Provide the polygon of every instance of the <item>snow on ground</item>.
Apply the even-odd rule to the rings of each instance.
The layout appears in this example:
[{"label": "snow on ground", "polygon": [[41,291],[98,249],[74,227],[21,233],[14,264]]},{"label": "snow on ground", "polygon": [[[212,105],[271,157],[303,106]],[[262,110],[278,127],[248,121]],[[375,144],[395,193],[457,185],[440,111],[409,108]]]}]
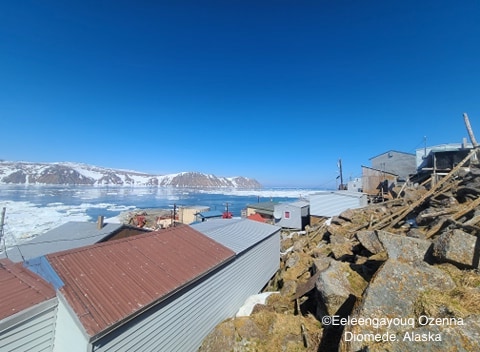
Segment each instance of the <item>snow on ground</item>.
[{"label": "snow on ground", "polygon": [[256,304],[265,304],[267,299],[270,295],[274,293],[279,293],[277,292],[266,292],[254,295],[248,297],[243,306],[241,307],[240,308],[236,314],[236,317],[250,316],[251,312],[252,314],[253,309]]},{"label": "snow on ground", "polygon": [[[28,240],[65,223],[71,221],[93,221],[87,214],[87,209],[96,208],[106,209],[112,211],[125,211],[130,209],[131,207],[120,206],[112,204],[102,203],[98,204],[84,203],[77,205],[66,205],[62,203],[50,203],[42,207],[27,201],[0,201],[0,209],[6,208],[3,232],[6,247]],[[120,222],[115,218],[105,219],[109,222]]]}]

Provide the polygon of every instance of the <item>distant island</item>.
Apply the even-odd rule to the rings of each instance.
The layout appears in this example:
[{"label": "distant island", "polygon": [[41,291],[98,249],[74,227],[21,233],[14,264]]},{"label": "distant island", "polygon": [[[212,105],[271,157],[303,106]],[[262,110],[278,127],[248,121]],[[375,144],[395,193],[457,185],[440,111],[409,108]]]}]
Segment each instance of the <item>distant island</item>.
[{"label": "distant island", "polygon": [[181,172],[176,174],[160,175],[155,175],[129,170],[113,169],[78,163],[66,162],[42,163],[10,161],[0,161],[0,184],[51,185],[82,185],[101,186],[105,185],[126,186],[146,186],[192,188],[232,188],[255,189],[262,188],[261,184],[254,179],[241,176],[231,177],[219,177],[214,175],[197,172]]}]

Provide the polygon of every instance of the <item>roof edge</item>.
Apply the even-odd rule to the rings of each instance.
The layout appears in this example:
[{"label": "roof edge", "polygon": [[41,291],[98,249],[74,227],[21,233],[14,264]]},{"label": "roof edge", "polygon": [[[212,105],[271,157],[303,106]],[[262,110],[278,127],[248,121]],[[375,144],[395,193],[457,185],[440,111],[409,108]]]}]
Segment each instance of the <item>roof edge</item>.
[{"label": "roof edge", "polygon": [[[95,335],[91,335],[88,339],[88,343],[93,343],[101,339],[106,336],[113,331],[122,326],[133,320],[145,312],[151,309],[160,304],[171,297],[177,294],[198,281],[205,279],[209,275],[220,269],[235,259],[238,256],[232,251],[234,254],[211,268],[200,275],[178,287],[174,290],[154,301],[138,310],[121,320],[109,326]],[[67,304],[70,308],[68,302]]]}]

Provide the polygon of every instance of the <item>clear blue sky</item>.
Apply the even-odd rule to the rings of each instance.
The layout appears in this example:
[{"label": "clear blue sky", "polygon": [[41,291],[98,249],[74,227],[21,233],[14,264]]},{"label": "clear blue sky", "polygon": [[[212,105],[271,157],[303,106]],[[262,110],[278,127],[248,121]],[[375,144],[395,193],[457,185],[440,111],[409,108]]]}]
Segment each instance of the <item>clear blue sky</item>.
[{"label": "clear blue sky", "polygon": [[337,160],[342,159],[345,179],[361,176],[361,165],[370,165],[370,158],[392,149],[412,153],[423,146],[425,135],[428,145],[459,142],[467,135],[461,114],[468,112],[474,130],[480,138],[480,1],[236,1],[2,1],[0,8],[0,159],[49,162],[68,161],[161,174],[193,170],[223,176],[245,176],[255,178],[266,186],[334,187],[338,175]]}]

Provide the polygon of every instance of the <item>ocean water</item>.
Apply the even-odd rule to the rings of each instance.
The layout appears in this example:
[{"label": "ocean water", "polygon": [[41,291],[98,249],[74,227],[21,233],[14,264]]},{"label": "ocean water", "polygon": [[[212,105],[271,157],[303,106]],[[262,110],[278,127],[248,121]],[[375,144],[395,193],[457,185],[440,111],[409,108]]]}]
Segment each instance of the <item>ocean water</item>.
[{"label": "ocean water", "polygon": [[303,198],[308,199],[309,194],[316,193],[319,189],[305,189],[277,188],[254,190],[220,189],[209,190],[148,187],[128,187],[56,186],[0,185],[0,210],[5,209],[5,218],[3,230],[4,240],[7,247],[16,243],[26,241],[68,221],[95,221],[99,215],[103,215],[107,221],[118,222],[117,216],[122,212],[138,209],[152,208],[173,209],[175,203],[176,207],[197,205],[208,206],[212,210],[225,211],[228,205],[228,210],[236,217],[241,216],[241,210],[245,208],[247,204],[272,200],[280,202],[292,201]]}]

